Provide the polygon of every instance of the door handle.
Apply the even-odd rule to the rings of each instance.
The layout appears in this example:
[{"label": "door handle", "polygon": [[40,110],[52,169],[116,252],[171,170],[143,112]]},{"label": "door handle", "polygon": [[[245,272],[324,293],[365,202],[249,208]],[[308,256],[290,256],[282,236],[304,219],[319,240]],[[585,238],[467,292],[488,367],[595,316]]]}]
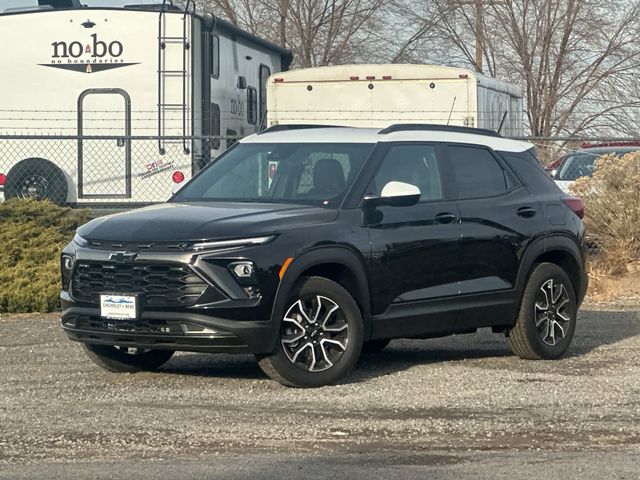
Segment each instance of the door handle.
[{"label": "door handle", "polygon": [[435,223],[442,224],[449,224],[454,222],[457,218],[455,214],[448,212],[444,212],[437,214],[435,217]]},{"label": "door handle", "polygon": [[522,217],[526,218],[530,218],[535,216],[537,212],[533,207],[527,206],[523,206],[525,207],[521,207],[517,210],[517,214]]}]

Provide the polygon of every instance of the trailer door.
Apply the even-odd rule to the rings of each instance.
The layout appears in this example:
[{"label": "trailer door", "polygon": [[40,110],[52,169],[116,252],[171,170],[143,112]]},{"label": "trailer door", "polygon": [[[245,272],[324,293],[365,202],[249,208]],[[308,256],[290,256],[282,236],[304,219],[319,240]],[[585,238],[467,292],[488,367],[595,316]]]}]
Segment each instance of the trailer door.
[{"label": "trailer door", "polygon": [[[129,95],[122,89],[90,89],[85,91],[78,97],[78,198],[131,198],[131,193],[131,107]],[[95,138],[96,136],[107,137],[106,139]]]}]

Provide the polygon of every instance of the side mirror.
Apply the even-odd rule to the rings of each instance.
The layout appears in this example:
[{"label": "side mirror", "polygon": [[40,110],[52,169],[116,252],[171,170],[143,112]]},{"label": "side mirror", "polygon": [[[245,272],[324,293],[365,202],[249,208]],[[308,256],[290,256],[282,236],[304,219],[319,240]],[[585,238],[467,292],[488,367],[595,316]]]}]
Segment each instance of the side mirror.
[{"label": "side mirror", "polygon": [[246,77],[242,76],[238,76],[237,81],[237,88],[242,90],[247,89],[247,82]]},{"label": "side mirror", "polygon": [[556,179],[558,174],[558,169],[554,169],[550,171],[551,178]]},{"label": "side mirror", "polygon": [[384,186],[380,196],[370,195],[363,198],[363,207],[373,207],[386,205],[395,207],[415,205],[419,201],[421,194],[420,189],[416,186],[407,183],[395,181],[391,181]]}]

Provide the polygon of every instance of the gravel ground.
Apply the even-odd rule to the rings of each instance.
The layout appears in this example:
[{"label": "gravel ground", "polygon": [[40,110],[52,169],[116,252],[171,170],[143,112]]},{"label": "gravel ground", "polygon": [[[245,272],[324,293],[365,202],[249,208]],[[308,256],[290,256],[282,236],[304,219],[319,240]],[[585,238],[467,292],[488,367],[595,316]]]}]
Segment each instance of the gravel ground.
[{"label": "gravel ground", "polygon": [[266,378],[250,356],[178,354],[157,373],[113,374],[101,371],[86,359],[79,345],[67,341],[54,315],[0,317],[0,478],[115,478],[131,475],[137,478],[325,478],[349,471],[350,478],[506,478],[540,476],[544,478],[640,478],[640,310],[591,309],[582,310],[572,347],[563,360],[546,362],[522,361],[511,355],[502,336],[488,332],[422,341],[394,341],[382,354],[365,357],[345,384],[313,390],[288,389]]}]

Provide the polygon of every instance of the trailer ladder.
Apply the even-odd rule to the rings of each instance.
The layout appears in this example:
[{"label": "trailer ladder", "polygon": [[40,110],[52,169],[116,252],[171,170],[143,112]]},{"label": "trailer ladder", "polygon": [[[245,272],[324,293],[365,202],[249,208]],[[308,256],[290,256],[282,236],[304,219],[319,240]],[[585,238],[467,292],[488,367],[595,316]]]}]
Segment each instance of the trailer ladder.
[{"label": "trailer ladder", "polygon": [[[167,33],[166,6],[173,6],[170,0],[163,0],[158,19],[158,66],[157,73],[158,95],[158,149],[161,156],[166,153],[165,145],[169,143],[182,143],[184,154],[190,154],[190,146],[187,139],[188,135],[188,124],[190,109],[188,101],[188,91],[190,76],[190,44],[191,22],[187,20],[190,13],[195,13],[195,0],[186,0],[182,18],[182,34],[177,36],[175,32]],[[177,111],[182,112],[182,140],[164,140],[166,133],[167,113]],[[166,60],[173,58],[172,54],[177,56],[176,47],[182,52],[181,68],[170,68],[166,65],[173,66]],[[182,81],[181,92],[167,87],[168,79],[179,77]]]}]

